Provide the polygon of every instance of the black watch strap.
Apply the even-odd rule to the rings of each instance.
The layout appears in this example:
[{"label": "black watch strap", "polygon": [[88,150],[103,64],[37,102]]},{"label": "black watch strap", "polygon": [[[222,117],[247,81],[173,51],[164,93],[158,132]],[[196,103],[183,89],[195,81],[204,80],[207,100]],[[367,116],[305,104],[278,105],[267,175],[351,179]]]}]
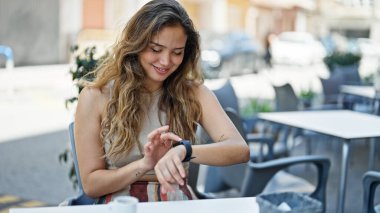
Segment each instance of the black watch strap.
[{"label": "black watch strap", "polygon": [[184,145],[186,149],[186,153],[185,158],[181,161],[184,162],[188,162],[192,159],[191,155],[192,157],[192,145],[190,141],[188,140],[182,140],[172,146],[174,147],[180,145]]}]

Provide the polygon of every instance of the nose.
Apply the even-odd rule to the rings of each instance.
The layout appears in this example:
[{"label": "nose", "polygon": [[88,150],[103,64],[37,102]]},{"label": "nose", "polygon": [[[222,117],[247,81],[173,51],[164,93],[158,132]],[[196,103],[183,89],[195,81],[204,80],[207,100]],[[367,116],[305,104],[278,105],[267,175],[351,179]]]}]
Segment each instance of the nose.
[{"label": "nose", "polygon": [[166,66],[170,64],[170,54],[166,53],[163,53],[160,58],[160,63],[161,65]]}]

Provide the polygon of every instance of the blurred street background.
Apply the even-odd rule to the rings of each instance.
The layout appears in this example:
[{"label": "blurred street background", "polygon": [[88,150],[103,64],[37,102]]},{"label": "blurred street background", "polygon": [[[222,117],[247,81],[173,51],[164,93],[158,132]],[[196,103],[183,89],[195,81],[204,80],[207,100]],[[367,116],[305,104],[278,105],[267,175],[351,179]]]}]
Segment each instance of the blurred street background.
[{"label": "blurred street background", "polygon": [[[20,201],[37,201],[34,205],[58,205],[61,201],[77,194],[68,176],[71,164],[70,155],[67,163],[59,161],[59,156],[69,147],[67,130],[75,111],[75,103],[65,106],[66,100],[77,96],[77,88],[70,69],[75,71],[75,56],[85,60],[85,48],[96,47],[93,58],[97,59],[107,51],[126,22],[147,0],[38,0],[32,1],[12,0],[0,0],[0,211],[12,206],[28,206],[11,202],[13,198]],[[380,63],[380,0],[216,0],[180,0],[200,32],[202,44],[201,67],[206,79],[205,84],[211,89],[217,89],[229,78],[239,98],[239,104],[245,116],[252,115],[264,109],[274,111],[275,92],[273,87],[290,83],[299,99],[308,92],[313,94],[312,105],[322,105],[324,97],[322,79],[329,79],[332,72],[331,62],[339,55],[342,65],[356,64],[361,81],[367,84],[373,84]],[[345,212],[360,212],[362,203],[362,188],[361,177],[367,169],[368,157],[368,145],[359,140],[353,147],[349,170]],[[314,153],[329,156],[332,163],[328,184],[327,203],[327,212],[335,212],[340,170],[340,144],[336,141],[332,143],[321,143],[315,148]],[[305,148],[302,143],[291,152],[295,155],[305,154]],[[252,110],[252,103],[262,106]],[[78,49],[72,51],[76,44]]]}]

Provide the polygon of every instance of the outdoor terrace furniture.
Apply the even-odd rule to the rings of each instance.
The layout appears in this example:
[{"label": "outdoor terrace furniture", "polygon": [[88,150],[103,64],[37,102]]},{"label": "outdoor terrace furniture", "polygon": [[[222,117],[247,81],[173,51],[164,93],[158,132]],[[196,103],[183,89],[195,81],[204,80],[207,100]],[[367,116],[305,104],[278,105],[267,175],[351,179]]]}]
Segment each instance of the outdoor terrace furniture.
[{"label": "outdoor terrace furniture", "polygon": [[[286,84],[278,86],[273,86],[275,93],[275,108],[277,112],[289,111],[310,110],[316,110],[311,105],[311,103],[307,104],[299,99],[290,83],[286,83]],[[300,129],[294,129],[292,136],[294,141],[296,138],[301,137],[306,144],[306,154],[312,154],[312,146],[311,141],[320,138],[318,137],[322,136],[314,132]],[[288,127],[281,124],[272,124],[270,125],[280,128],[286,129]],[[319,110],[324,107],[316,109]],[[295,145],[293,142],[293,146]]]},{"label": "outdoor terrace furniture", "polygon": [[[273,184],[271,180],[274,176],[292,166],[297,165],[311,164],[316,166],[317,185],[311,193],[306,193],[311,197],[321,202],[324,210],[326,207],[326,187],[330,165],[330,161],[327,157],[317,156],[313,156],[302,156],[286,157],[278,159],[257,163],[249,161],[248,163],[222,167],[219,172],[225,188],[221,188],[221,191],[207,191],[208,197],[213,197],[218,198],[219,195],[230,197],[253,197],[262,194],[290,191],[296,192],[295,188],[299,189],[310,188],[310,185],[305,184],[304,179],[292,175],[288,178],[286,174],[280,174],[276,180],[279,184],[269,185]],[[268,186],[271,190],[268,192],[264,191]],[[234,194],[231,194],[232,190],[231,189],[235,190]],[[299,186],[295,187],[298,183],[299,181]],[[282,184],[280,182],[288,182]],[[304,191],[299,193],[305,193]],[[282,188],[283,186],[287,189]]]},{"label": "outdoor terrace furniture", "polygon": [[[246,198],[221,199],[205,200],[194,200],[186,201],[164,202],[141,202],[137,203],[137,213],[152,213],[156,212],[175,213],[193,213],[198,212],[219,213],[232,213],[236,212],[241,213],[259,213],[259,207],[256,201],[256,197],[250,197]],[[107,213],[111,212],[110,205],[106,204],[102,204],[100,205],[70,206],[68,207],[50,207],[28,208],[12,208],[9,213]]]},{"label": "outdoor terrace furniture", "polygon": [[[288,132],[284,132],[280,133],[283,129],[278,126],[270,129],[265,129],[258,133],[252,133],[257,125],[259,120],[255,116],[249,117],[244,117],[240,116],[238,99],[235,92],[230,80],[227,80],[225,84],[220,88],[213,91],[224,110],[228,108],[233,110],[239,118],[235,119],[239,124],[235,123],[235,125],[241,125],[240,133],[250,145],[254,149],[258,149],[262,150],[265,145],[269,145],[273,147],[273,153],[267,153],[259,152],[251,153],[251,160],[255,162],[259,161],[264,160],[272,159],[274,157],[287,156],[288,148],[282,143],[277,143],[273,136],[283,134],[279,140],[279,141],[287,139]],[[201,138],[207,143],[210,139],[205,131],[201,131]]]},{"label": "outdoor terrace furniture", "polygon": [[[370,138],[370,146],[375,146],[374,145],[375,139],[380,137],[380,117],[373,115],[347,110],[323,110],[319,111],[305,111],[283,112],[261,113],[257,116],[261,119],[275,123],[279,123],[293,127],[311,130],[323,134],[339,138],[342,143],[342,154],[341,169],[340,184],[338,194],[338,199],[337,212],[339,213],[344,212],[344,206],[346,187],[346,182],[348,170],[348,163],[351,152],[351,145],[354,139],[361,139]],[[369,154],[369,169],[373,168],[375,152],[373,147],[369,148],[372,150]]]},{"label": "outdoor terrace furniture", "polygon": [[69,199],[68,201],[68,205],[70,206],[77,205],[85,205],[94,204],[95,202],[95,200],[87,196],[83,190],[79,169],[76,152],[76,148],[74,134],[74,122],[73,122],[69,124],[69,136],[70,140],[71,148],[74,164],[75,169],[75,173],[77,177],[78,182],[79,192],[77,196]]},{"label": "outdoor terrace furniture", "polygon": [[362,213],[375,213],[380,211],[380,205],[375,206],[374,202],[376,189],[379,186],[380,182],[380,172],[374,171],[367,171],[363,176],[362,185],[363,183],[363,209]]},{"label": "outdoor terrace furniture", "polygon": [[[349,95],[350,96],[356,97],[360,98],[355,100],[359,100],[358,106],[361,106],[358,111],[359,111],[380,115],[379,109],[380,101],[380,93],[376,91],[375,87],[370,85],[341,85],[340,88],[340,92],[343,97]],[[353,102],[353,106],[355,106],[356,102]],[[355,107],[352,108],[355,110]]]},{"label": "outdoor terrace furniture", "polygon": [[348,95],[344,96],[341,96],[341,92],[340,87],[343,85],[363,85],[358,71],[358,64],[349,65],[345,66],[334,64],[332,72],[329,78],[325,79],[321,79],[323,91],[324,98],[323,103],[327,108],[328,105],[330,109],[354,109],[355,104],[362,102],[362,98]]},{"label": "outdoor terrace furniture", "polygon": [[289,83],[279,86],[273,86],[275,93],[275,107],[276,111],[296,111],[301,109],[300,101],[299,100],[292,87]]},{"label": "outdoor terrace furniture", "polygon": [[[288,188],[284,189],[290,181],[292,185],[292,189],[297,188],[310,188],[310,184],[306,182],[302,179],[294,176],[288,175],[282,173],[278,178],[278,182],[288,182],[283,184],[270,184],[270,180],[279,172],[293,165],[302,164],[314,164],[317,168],[318,183],[314,191],[310,196],[320,201],[325,209],[325,195],[328,172],[330,166],[330,162],[326,157],[310,156],[303,156],[299,157],[284,157],[279,159],[273,160],[268,159],[264,162],[253,162],[252,160],[247,163],[221,167],[208,167],[206,183],[204,194],[209,198],[221,196],[232,197],[239,197],[256,196],[261,193],[265,193],[264,188],[269,184],[269,191],[274,191],[289,190]],[[244,138],[244,134],[242,122],[236,112],[230,108],[226,108],[225,111],[232,121],[240,133]],[[267,144],[267,151],[271,156],[273,152],[273,147],[271,143]]]}]

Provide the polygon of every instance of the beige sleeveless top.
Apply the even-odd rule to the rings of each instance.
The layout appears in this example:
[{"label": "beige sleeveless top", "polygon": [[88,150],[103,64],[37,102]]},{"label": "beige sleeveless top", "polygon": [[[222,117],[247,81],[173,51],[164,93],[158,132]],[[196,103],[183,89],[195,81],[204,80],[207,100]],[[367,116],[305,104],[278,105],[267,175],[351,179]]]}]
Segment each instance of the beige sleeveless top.
[{"label": "beige sleeveless top", "polygon": [[[151,93],[150,103],[147,107],[147,113],[144,119],[142,129],[139,136],[139,141],[142,148],[147,142],[147,135],[152,131],[157,128],[161,127],[161,126],[166,124],[166,113],[161,111],[159,115],[159,112],[158,106],[158,102],[162,94],[162,90],[159,90]],[[106,158],[107,168],[110,169],[119,168],[139,159],[143,157],[139,149],[138,145],[135,145],[129,154],[121,157],[116,160],[116,161],[112,159]],[[106,153],[109,151],[110,145],[109,141],[106,141],[104,148]],[[146,174],[155,174],[153,169]],[[161,116],[162,125],[160,122],[159,116]]]}]

